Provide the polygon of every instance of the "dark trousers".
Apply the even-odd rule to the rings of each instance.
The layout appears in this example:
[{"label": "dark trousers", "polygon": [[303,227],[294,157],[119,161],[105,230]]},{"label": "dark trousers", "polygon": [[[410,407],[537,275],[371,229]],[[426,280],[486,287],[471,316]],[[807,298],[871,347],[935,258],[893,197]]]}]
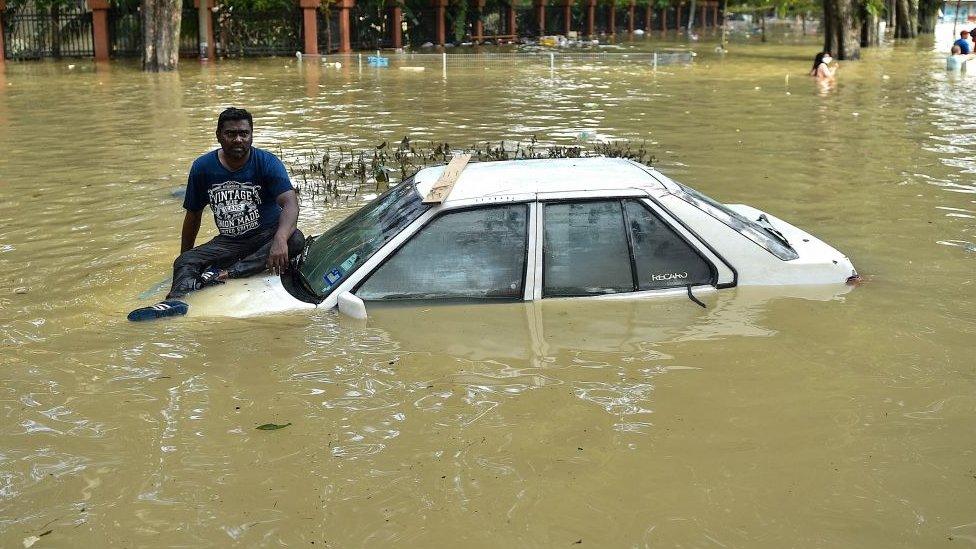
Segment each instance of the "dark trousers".
[{"label": "dark trousers", "polygon": [[[257,229],[251,234],[236,238],[222,235],[217,236],[208,242],[183,253],[174,261],[173,283],[167,299],[177,298],[197,289],[199,284],[198,277],[206,270],[212,267],[228,271],[229,278],[240,278],[257,274],[265,270],[273,239],[278,226]],[[291,259],[301,253],[304,247],[305,236],[297,229],[288,239],[288,254]]]}]

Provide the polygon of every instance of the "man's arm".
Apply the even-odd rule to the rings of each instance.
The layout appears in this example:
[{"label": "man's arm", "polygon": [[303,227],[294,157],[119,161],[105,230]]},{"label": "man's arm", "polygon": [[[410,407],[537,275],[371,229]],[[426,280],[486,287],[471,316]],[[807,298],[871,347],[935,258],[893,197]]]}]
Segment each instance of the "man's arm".
[{"label": "man's arm", "polygon": [[295,190],[289,190],[278,195],[276,199],[277,204],[282,208],[278,223],[278,227],[273,240],[267,264],[269,270],[277,274],[286,271],[288,267],[288,240],[297,228],[297,221],[299,213],[299,207]]},{"label": "man's arm", "polygon": [[202,210],[196,211],[186,210],[185,217],[183,223],[181,239],[181,254],[193,248],[200,228],[202,216]]}]

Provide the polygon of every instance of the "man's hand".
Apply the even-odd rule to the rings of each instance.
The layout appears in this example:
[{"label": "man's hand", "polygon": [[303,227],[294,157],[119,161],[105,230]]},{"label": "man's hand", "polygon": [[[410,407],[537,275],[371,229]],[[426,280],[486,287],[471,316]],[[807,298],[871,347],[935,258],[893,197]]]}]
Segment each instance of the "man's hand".
[{"label": "man's hand", "polygon": [[289,262],[287,240],[276,236],[273,240],[268,259],[267,266],[272,273],[279,275],[287,270]]},{"label": "man's hand", "polygon": [[290,190],[280,194],[276,199],[276,203],[283,209],[279,218],[279,224],[272,243],[267,264],[269,270],[279,275],[288,269],[289,259],[288,241],[296,230],[299,209],[295,190]]}]

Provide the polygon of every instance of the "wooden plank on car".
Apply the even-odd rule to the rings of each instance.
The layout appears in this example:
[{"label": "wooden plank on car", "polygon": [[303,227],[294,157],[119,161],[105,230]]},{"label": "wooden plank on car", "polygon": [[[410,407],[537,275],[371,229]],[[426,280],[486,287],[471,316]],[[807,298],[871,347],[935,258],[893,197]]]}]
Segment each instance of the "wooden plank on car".
[{"label": "wooden plank on car", "polygon": [[441,203],[447,198],[456,182],[459,178],[463,170],[471,158],[471,154],[462,154],[453,157],[439,178],[433,185],[427,196],[423,199],[423,203]]}]

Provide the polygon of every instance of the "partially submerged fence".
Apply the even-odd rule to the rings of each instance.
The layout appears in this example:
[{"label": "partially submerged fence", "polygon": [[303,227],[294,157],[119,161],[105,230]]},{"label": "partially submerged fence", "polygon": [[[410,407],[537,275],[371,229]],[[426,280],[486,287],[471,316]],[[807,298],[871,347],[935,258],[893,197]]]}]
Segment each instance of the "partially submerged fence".
[{"label": "partially submerged fence", "polygon": [[16,7],[12,5],[0,11],[3,25],[3,49],[7,59],[31,59],[69,57],[90,57],[94,55],[94,48],[92,36],[92,13],[87,8],[84,0],[74,0],[67,4],[38,7],[32,3]]},{"label": "partially submerged fence", "polygon": [[533,51],[489,53],[474,52],[468,53],[426,53],[404,52],[388,54],[383,52],[347,54],[338,54],[306,59],[310,63],[350,63],[360,70],[373,70],[441,71],[445,73],[452,69],[483,68],[536,67],[557,71],[567,69],[606,67],[629,67],[640,66],[652,69],[667,66],[692,64],[696,53],[686,50],[670,49],[660,51],[631,53],[592,51]]},{"label": "partially submerged fence", "polygon": [[[212,24],[208,43],[214,44],[217,56],[292,55],[296,52],[313,53],[436,45],[509,42],[528,37],[575,33],[581,36],[601,36],[651,30],[656,26],[675,28],[689,19],[683,4],[661,8],[634,5],[633,1],[561,0],[535,1],[532,7],[520,7],[502,0],[457,0],[407,0],[356,4],[355,0],[333,0],[323,7],[313,0],[302,0],[301,4],[287,0],[275,7],[261,10],[239,8],[218,2],[210,12]],[[53,4],[31,0],[0,0],[0,51],[9,59],[34,59],[50,57],[133,57],[141,55],[143,43],[139,3],[102,0],[66,0]],[[184,0],[179,48],[183,56],[199,56],[198,13],[191,0]],[[716,0],[698,0],[702,15],[695,21],[706,26],[718,23],[718,9]]]},{"label": "partially submerged fence", "polygon": [[247,56],[292,55],[302,49],[302,13],[296,4],[287,7],[269,10],[252,10],[240,9],[218,10],[214,17],[214,31],[218,54],[225,56]]},{"label": "partially submerged fence", "polygon": [[[138,57],[142,55],[142,46],[143,42],[141,12],[138,5],[113,5],[108,12],[109,40],[111,56],[116,58],[125,57]],[[193,7],[192,2],[186,1],[183,7],[181,18],[180,47],[180,55],[187,57],[198,55],[198,23],[197,10]]]}]

